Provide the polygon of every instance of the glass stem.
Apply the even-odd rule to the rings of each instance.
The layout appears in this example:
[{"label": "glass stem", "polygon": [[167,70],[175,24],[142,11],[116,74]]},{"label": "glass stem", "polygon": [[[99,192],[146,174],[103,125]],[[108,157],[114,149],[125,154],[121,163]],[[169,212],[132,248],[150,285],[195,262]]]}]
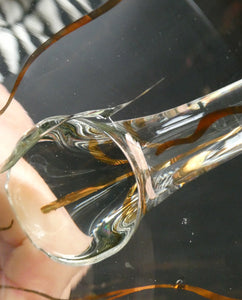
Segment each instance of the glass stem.
[{"label": "glass stem", "polygon": [[129,153],[132,152],[140,171],[143,172],[144,186],[146,197],[144,204],[146,211],[162,202],[165,198],[188,182],[199,176],[205,172],[238,155],[242,149],[242,119],[241,115],[242,111],[241,101],[242,91],[242,80],[239,81],[206,96],[191,102],[158,114],[132,120],[119,122],[120,124],[140,146],[134,146],[134,142],[130,143],[130,139],[126,132],[126,141],[129,145]]}]

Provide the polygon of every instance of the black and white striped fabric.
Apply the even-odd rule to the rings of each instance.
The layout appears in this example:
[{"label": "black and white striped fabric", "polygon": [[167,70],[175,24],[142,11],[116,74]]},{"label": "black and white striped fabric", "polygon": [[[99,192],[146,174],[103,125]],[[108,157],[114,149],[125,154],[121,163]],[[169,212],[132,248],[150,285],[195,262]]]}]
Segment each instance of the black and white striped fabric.
[{"label": "black and white striped fabric", "polygon": [[33,51],[51,36],[65,26],[83,16],[102,4],[106,0],[0,0],[0,82],[4,82],[4,79],[10,74],[17,74],[21,65],[23,60],[28,56],[33,53]]}]

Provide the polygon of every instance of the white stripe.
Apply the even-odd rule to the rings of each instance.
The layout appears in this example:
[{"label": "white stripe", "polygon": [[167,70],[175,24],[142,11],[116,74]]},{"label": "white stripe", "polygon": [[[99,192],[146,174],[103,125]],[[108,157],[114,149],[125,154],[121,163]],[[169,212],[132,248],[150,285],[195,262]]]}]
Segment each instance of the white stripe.
[{"label": "white stripe", "polygon": [[57,32],[64,27],[64,23],[62,21],[58,10],[53,0],[41,0],[37,3],[36,10],[40,17],[44,20],[51,31],[52,33],[56,33]]},{"label": "white stripe", "polygon": [[32,42],[28,33],[25,28],[24,28],[22,24],[17,24],[11,27],[13,32],[19,40],[22,45],[27,53],[28,54],[30,55],[31,54],[35,51],[36,47]]},{"label": "white stripe", "polygon": [[20,5],[20,4],[15,1],[11,0],[12,1],[7,0],[9,1],[4,1],[0,2],[1,7],[4,14],[5,14],[5,18],[7,22],[11,25],[21,20],[22,17],[24,12],[23,13],[23,9]]},{"label": "white stripe", "polygon": [[87,0],[76,0],[88,13],[92,11],[93,10],[92,6],[91,6],[89,1]]},{"label": "white stripe", "polygon": [[4,61],[7,65],[10,72],[14,74],[18,74],[19,62],[20,59],[19,54],[19,50],[18,43],[16,39],[10,30],[3,28],[1,29],[0,30],[0,51],[4,59]]},{"label": "white stripe", "polygon": [[68,13],[72,20],[72,21],[76,21],[78,19],[82,16],[81,12],[73,5],[67,0],[56,0],[57,4],[58,2],[60,6],[61,6],[64,11]]},{"label": "white stripe", "polygon": [[23,22],[25,26],[31,34],[37,38],[38,38],[41,43],[45,42],[48,38],[48,36],[44,34],[44,25],[43,23],[38,16],[32,15],[28,15],[24,18]]}]

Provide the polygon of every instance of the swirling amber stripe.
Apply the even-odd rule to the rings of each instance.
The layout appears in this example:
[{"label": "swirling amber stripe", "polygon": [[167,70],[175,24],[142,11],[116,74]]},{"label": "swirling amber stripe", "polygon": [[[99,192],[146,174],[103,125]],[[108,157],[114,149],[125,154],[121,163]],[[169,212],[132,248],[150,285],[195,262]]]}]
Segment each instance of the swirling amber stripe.
[{"label": "swirling amber stripe", "polygon": [[[102,162],[112,165],[119,165],[126,164],[129,162],[125,159],[114,159],[109,157],[102,151],[101,150],[98,146],[99,145],[97,141],[98,140],[92,139],[94,140],[90,140],[89,143],[88,148],[91,155],[96,159]],[[109,141],[108,142],[109,144]]]},{"label": "swirling amber stripe", "polygon": [[[199,139],[214,122],[223,117],[234,114],[238,113],[242,113],[242,106],[233,106],[235,107],[230,107],[213,112],[206,115],[201,119],[194,133],[187,137],[168,141],[162,144],[158,145],[156,153],[158,155],[169,148],[173,146],[189,143],[191,143]],[[95,192],[111,185],[114,183],[124,179],[125,177],[129,177],[134,175],[132,171],[131,171],[103,185],[86,188],[78,191],[73,192],[59,199],[58,199],[43,207],[41,209],[43,213],[47,213],[58,208],[74,202]],[[125,163],[125,161],[114,159],[110,158],[96,148],[98,143],[93,140],[89,145],[92,155],[97,159],[102,161],[113,165],[117,165],[122,164],[119,162]],[[154,171],[157,168],[153,168]]]},{"label": "swirling amber stripe", "polygon": [[7,227],[0,227],[0,231],[5,231],[11,229],[13,225],[14,221],[15,220],[11,220],[10,226],[9,224]]},{"label": "swirling amber stripe", "polygon": [[136,183],[132,185],[128,192],[123,204],[122,209],[122,215],[124,220],[126,217],[126,222],[129,223],[133,222],[136,217],[137,213],[135,211],[135,207],[132,206],[132,197],[134,194],[137,188],[137,183]]},{"label": "swirling amber stripe", "polygon": [[106,293],[105,294],[86,297],[82,300],[94,300],[101,299],[112,300],[120,298],[134,293],[143,291],[147,290],[158,289],[178,289],[187,291],[201,296],[208,299],[213,300],[240,300],[242,299],[228,297],[212,292],[202,288],[188,285],[178,284],[173,285],[171,284],[156,284],[154,285],[150,285],[137,287],[133,288],[114,291]]},{"label": "swirling amber stripe", "polygon": [[162,163],[155,166],[151,168],[151,172],[155,172],[159,171],[164,168],[169,166],[174,163],[188,156],[197,152],[199,152],[198,151],[218,142],[224,140],[233,134],[233,135],[239,133],[240,130],[242,130],[238,127],[232,131],[226,134],[211,140],[207,142],[201,144],[184,153],[177,155],[177,156],[170,159],[162,162]]},{"label": "swirling amber stripe", "polygon": [[242,113],[242,106],[232,106],[234,107],[229,107],[212,112],[206,115],[202,118],[201,119],[194,133],[189,136],[184,138],[180,138],[173,140],[168,141],[163,143],[158,146],[156,151],[156,155],[158,155],[162,153],[170,147],[179,145],[192,143],[198,140],[207,130],[212,124],[221,118],[226,117],[226,116],[235,114]]},{"label": "swirling amber stripe", "polygon": [[96,192],[123,180],[131,176],[133,176],[133,172],[131,171],[115,178],[112,180],[104,184],[96,186],[94,186],[86,188],[76,191],[70,193],[40,208],[43,213],[48,213],[59,208],[79,200]]},{"label": "swirling amber stripe", "polygon": [[[188,285],[184,284],[157,284],[153,285],[150,285],[137,287],[133,288],[118,290],[99,295],[94,295],[72,299],[79,300],[96,300],[100,299],[113,300],[135,293],[140,292],[147,290],[158,289],[169,289],[182,290],[190,292],[211,300],[242,300],[242,299],[236,298],[227,297],[210,291],[202,288]],[[65,299],[57,298],[53,297],[41,292],[29,289],[5,285],[0,285],[0,289],[9,289],[22,291],[28,293],[35,294],[47,299],[52,300],[70,300],[73,298]]]},{"label": "swirling amber stripe", "polygon": [[[123,125],[128,132],[139,142],[142,144],[144,144],[144,143],[140,138],[138,134],[134,129],[132,126],[132,120],[128,120],[124,122]],[[145,123],[144,118],[140,118],[134,121],[137,126],[138,124],[141,128],[142,124],[144,127]]]},{"label": "swirling amber stripe", "polygon": [[72,32],[84,25],[95,19],[109,10],[123,0],[109,0],[97,9],[82,17],[76,21],[68,25],[59,31],[50,38],[39,47],[35,50],[35,51],[28,59],[21,70],[15,82],[14,86],[6,103],[2,109],[0,111],[0,115],[3,114],[10,104],[13,99],[18,87],[20,84],[25,74],[32,63],[47,49],[53,44],[55,43],[62,38]]},{"label": "swirling amber stripe", "polygon": [[[153,148],[157,147],[156,156],[160,154],[171,147],[179,145],[184,144],[192,143],[198,140],[207,130],[213,123],[222,118],[230,115],[242,113],[242,106],[233,106],[229,107],[209,113],[201,118],[194,133],[187,137],[168,141],[161,144],[148,144],[144,141],[139,141],[144,145],[149,148]],[[114,165],[119,164],[118,160],[109,158],[103,153],[95,156],[95,146],[92,153],[96,158],[100,160],[105,158],[110,163]],[[131,127],[127,120],[125,128],[135,136],[138,134],[133,130],[131,131],[132,125]],[[128,161],[124,160],[124,162]]]}]

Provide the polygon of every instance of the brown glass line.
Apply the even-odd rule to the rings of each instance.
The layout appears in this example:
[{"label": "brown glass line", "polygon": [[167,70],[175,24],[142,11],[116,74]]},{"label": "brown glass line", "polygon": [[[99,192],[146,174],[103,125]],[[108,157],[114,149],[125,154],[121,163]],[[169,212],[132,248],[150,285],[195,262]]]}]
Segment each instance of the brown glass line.
[{"label": "brown glass line", "polygon": [[[171,147],[183,144],[193,143],[201,137],[213,123],[222,118],[233,114],[242,113],[242,106],[234,106],[218,110],[214,112],[209,113],[200,119],[196,129],[193,134],[187,137],[183,138],[176,139],[165,142],[159,145],[155,145],[156,148],[157,146],[156,155],[159,155]],[[100,186],[94,186],[73,192],[68,194],[61,198],[56,200],[41,208],[43,213],[47,213],[51,211],[81,199],[80,196],[85,197],[97,191],[104,187],[110,186],[114,181],[110,181]],[[109,164],[116,165],[123,164],[129,162],[126,160],[122,160],[114,159],[110,158],[97,147],[99,143],[92,141],[89,146],[90,153],[97,159],[101,161]],[[133,172],[129,172],[119,178],[125,179],[125,175],[128,177],[134,175]],[[149,146],[153,147],[151,143]],[[117,177],[115,181],[117,183]]]},{"label": "brown glass line", "polygon": [[14,220],[11,220],[10,226],[9,224],[7,227],[0,227],[0,231],[5,231],[11,229],[14,223]]},{"label": "brown glass line", "polygon": [[83,300],[97,300],[99,299],[114,300],[131,294],[147,290],[158,289],[171,289],[188,291],[201,296],[208,299],[213,300],[240,300],[242,299],[228,297],[221,295],[218,294],[202,288],[188,285],[184,284],[153,284],[155,285],[150,285],[137,287],[128,289],[119,290],[111,292],[106,293],[101,295],[86,297],[85,296]]},{"label": "brown glass line", "polygon": [[6,103],[0,111],[0,115],[3,114],[10,104],[14,97],[18,87],[20,84],[25,74],[29,68],[32,63],[47,49],[52,45],[65,36],[69,34],[84,25],[95,19],[109,10],[123,0],[109,0],[97,9],[82,17],[76,21],[68,25],[59,31],[50,38],[39,47],[35,51],[28,59],[21,70],[14,84],[14,86]]},{"label": "brown glass line", "polygon": [[203,117],[201,119],[199,122],[195,131],[192,135],[189,136],[184,138],[180,138],[168,141],[163,143],[158,146],[156,151],[156,155],[160,154],[169,148],[173,146],[192,143],[198,140],[207,130],[212,124],[221,118],[234,114],[237,114],[242,113],[242,106],[232,106],[209,113]]},{"label": "brown glass line", "polygon": [[63,299],[53,297],[41,292],[30,289],[28,289],[6,285],[0,285],[0,289],[9,289],[21,291],[28,293],[35,294],[41,296],[46,299],[53,300],[97,300],[101,299],[110,300],[114,300],[128,295],[147,290],[158,289],[167,289],[182,290],[196,294],[210,300],[242,300],[242,299],[229,297],[218,294],[202,288],[189,285],[185,284],[156,284],[152,285],[149,285],[119,290],[108,292],[104,294],[87,296],[83,297]]}]

